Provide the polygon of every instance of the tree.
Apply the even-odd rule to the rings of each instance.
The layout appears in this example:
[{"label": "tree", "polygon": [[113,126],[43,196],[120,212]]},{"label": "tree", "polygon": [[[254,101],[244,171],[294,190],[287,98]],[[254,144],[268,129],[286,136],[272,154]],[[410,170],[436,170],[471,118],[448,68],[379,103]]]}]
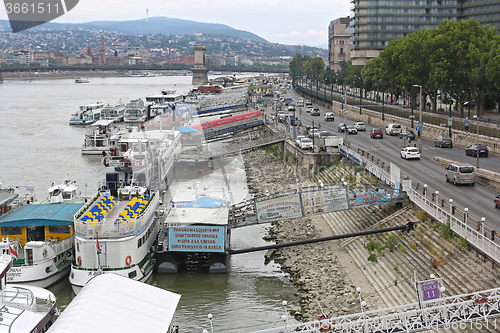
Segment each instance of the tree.
[{"label": "tree", "polygon": [[323,60],[319,57],[313,57],[315,58],[311,58],[304,62],[302,67],[303,73],[309,76],[313,76],[322,77],[325,70],[325,65]]}]

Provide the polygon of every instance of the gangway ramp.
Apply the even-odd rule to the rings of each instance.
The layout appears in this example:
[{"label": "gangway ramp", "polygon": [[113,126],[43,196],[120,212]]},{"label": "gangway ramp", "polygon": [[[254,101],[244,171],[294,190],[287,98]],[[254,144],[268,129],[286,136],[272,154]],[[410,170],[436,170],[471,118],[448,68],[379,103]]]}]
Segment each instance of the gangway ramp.
[{"label": "gangway ramp", "polygon": [[347,333],[352,332],[375,333],[420,332],[442,328],[452,328],[464,331],[482,328],[496,330],[500,330],[500,323],[496,324],[495,318],[500,317],[500,288],[496,288],[457,296],[445,297],[378,310],[368,311],[350,315],[297,324],[287,323],[283,326],[259,331],[254,333],[312,332],[338,332]]}]

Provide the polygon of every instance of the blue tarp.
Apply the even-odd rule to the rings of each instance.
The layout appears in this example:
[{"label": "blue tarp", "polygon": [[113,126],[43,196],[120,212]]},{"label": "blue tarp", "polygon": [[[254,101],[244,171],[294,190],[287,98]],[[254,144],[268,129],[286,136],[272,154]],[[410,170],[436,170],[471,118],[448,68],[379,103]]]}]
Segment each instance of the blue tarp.
[{"label": "blue tarp", "polygon": [[45,226],[68,225],[73,224],[74,215],[85,203],[59,203],[53,204],[47,203],[45,204],[35,204],[25,205],[16,210],[11,211],[4,215],[0,219],[0,227],[11,227],[34,226]]},{"label": "blue tarp", "polygon": [[213,198],[207,197],[199,197],[197,200],[190,202],[183,206],[184,207],[191,208],[195,206],[195,205],[200,208],[216,208],[224,204],[225,202],[224,200],[220,199]]}]

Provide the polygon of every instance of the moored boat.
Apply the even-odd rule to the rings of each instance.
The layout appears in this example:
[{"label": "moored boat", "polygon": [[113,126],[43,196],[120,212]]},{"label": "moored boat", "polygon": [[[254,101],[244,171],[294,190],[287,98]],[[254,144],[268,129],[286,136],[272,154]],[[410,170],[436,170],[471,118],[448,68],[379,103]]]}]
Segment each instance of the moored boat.
[{"label": "moored boat", "polygon": [[102,109],[103,109],[104,105],[103,103],[97,102],[98,103],[89,104],[80,106],[78,111],[70,116],[69,125],[86,125],[91,124],[95,122],[100,119]]},{"label": "moored boat", "polygon": [[120,103],[119,104],[113,105],[109,105],[109,104],[104,107],[101,112],[101,118],[99,119],[106,120],[111,120],[114,122],[123,122],[125,107],[126,106]]},{"label": "moored boat", "polygon": [[113,120],[105,120],[101,119],[93,124],[87,133],[85,133],[84,140],[82,147],[82,155],[101,155],[110,151],[115,149],[121,133],[114,125]]},{"label": "moored boat", "polygon": [[0,216],[0,236],[2,240],[0,247],[1,253],[9,253],[14,259],[12,268],[7,275],[7,281],[14,283],[26,283],[44,288],[58,281],[69,273],[70,265],[73,259],[73,216],[81,208],[83,203],[72,202],[52,203],[43,202],[39,203],[25,204]]},{"label": "moored boat", "polygon": [[215,84],[211,83],[206,83],[208,84],[205,84],[198,86],[198,91],[203,94],[220,94],[222,91],[222,89],[220,85]]},{"label": "moored boat", "polygon": [[159,223],[156,217],[156,211],[160,203],[160,199],[158,193],[134,183],[117,188],[119,197],[112,195],[110,191],[101,191],[78,211],[74,218],[76,247],[75,252],[76,259],[71,266],[70,282],[74,292],[78,293],[92,277],[104,273],[115,273],[136,280],[144,282],[150,277],[153,271],[156,246],[156,240],[159,229]]},{"label": "moored boat", "polygon": [[142,99],[136,99],[132,100],[126,104],[124,113],[124,117],[123,121],[127,123],[140,123],[144,122],[147,118],[147,107]]},{"label": "moored boat", "polygon": [[52,183],[51,187],[49,187],[48,192],[48,201],[51,203],[59,203],[73,201],[77,200],[80,195],[78,191],[79,187],[75,181],[71,181],[67,178],[60,184]]},{"label": "moored boat", "polygon": [[0,295],[1,319],[0,332],[19,333],[37,333],[46,332],[48,328],[52,325],[59,315],[56,305],[56,298],[54,294],[48,290],[33,286],[23,286],[7,283],[9,273],[12,268],[12,258],[8,255],[0,255]]}]

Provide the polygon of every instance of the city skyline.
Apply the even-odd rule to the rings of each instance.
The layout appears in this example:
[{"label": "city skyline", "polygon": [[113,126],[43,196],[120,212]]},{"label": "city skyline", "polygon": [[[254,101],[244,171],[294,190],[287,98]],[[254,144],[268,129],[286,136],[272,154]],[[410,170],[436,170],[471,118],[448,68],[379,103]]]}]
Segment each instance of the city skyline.
[{"label": "city skyline", "polygon": [[[190,0],[174,3],[157,0],[147,0],[139,2],[128,0],[109,0],[105,2],[94,0],[81,1],[70,11],[53,21],[59,23],[80,23],[94,21],[115,21],[138,20],[148,17],[160,16],[208,23],[225,24],[235,29],[249,31],[263,38],[272,43],[314,46],[326,45],[328,41],[328,26],[330,21],[342,16],[349,16],[349,2],[337,3],[326,0],[299,1],[295,0],[286,1],[282,0],[254,0],[243,3],[234,1],[219,0],[214,7],[214,2],[209,0],[202,1],[196,0]],[[0,19],[8,19],[5,9],[0,12]]]}]

